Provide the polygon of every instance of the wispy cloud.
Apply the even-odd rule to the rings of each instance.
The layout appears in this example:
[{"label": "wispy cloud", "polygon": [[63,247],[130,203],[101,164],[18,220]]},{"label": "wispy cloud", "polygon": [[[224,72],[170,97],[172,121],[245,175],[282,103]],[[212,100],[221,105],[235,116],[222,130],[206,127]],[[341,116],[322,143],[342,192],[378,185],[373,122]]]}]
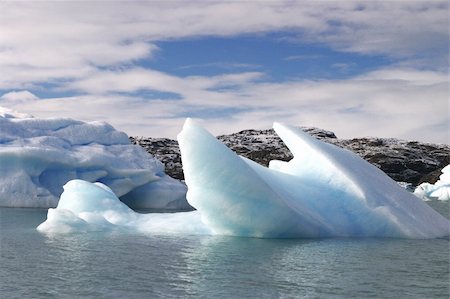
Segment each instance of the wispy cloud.
[{"label": "wispy cloud", "polygon": [[[1,16],[0,21],[0,67],[7,76],[1,76],[0,88],[16,88],[28,84],[51,80],[82,77],[94,67],[109,67],[129,64],[142,58],[150,59],[158,49],[153,43],[157,41],[204,36],[232,36],[244,34],[273,32],[287,30],[293,39],[300,42],[324,43],[338,50],[370,54],[384,54],[395,57],[413,58],[419,53],[433,52],[429,60],[448,60],[448,3],[444,1],[420,2],[393,1],[389,2],[294,2],[290,1],[272,2],[186,2],[181,6],[175,2],[6,2],[0,2]],[[299,59],[293,56],[289,59]]]},{"label": "wispy cloud", "polygon": [[299,61],[313,59],[318,59],[324,56],[316,54],[311,54],[309,55],[295,55],[286,57],[282,60],[287,61]]},{"label": "wispy cloud", "polygon": [[203,76],[191,76],[183,78],[152,70],[140,68],[132,68],[120,72],[110,71],[99,71],[90,75],[85,78],[73,81],[65,85],[64,90],[71,90],[89,94],[104,95],[111,95],[115,93],[133,93],[144,90],[151,90],[176,94],[189,101],[183,102],[190,105],[210,105],[221,106],[233,104],[230,98],[226,98],[223,93],[217,92],[213,90],[227,88],[238,89],[242,86],[261,78],[265,74],[257,72],[251,72],[219,75],[207,77]]},{"label": "wispy cloud", "polygon": [[[183,122],[179,115],[198,115],[200,111],[220,111],[207,125],[218,134],[251,127],[269,127],[274,119],[296,124],[314,125],[334,130],[343,137],[369,135],[392,136],[448,143],[448,133],[442,124],[448,124],[448,18],[449,4],[445,1],[349,1],[211,2],[142,2],[14,2],[2,1],[0,5],[0,89],[7,93],[0,98],[0,103],[39,116],[68,116],[86,120],[102,119],[131,134],[174,137]],[[265,35],[275,32],[297,44],[321,44],[334,50],[365,55],[381,55],[392,59],[392,66],[342,80],[331,79],[312,81],[289,78],[283,82],[270,82],[264,69],[245,61],[184,65],[179,68],[215,67],[223,70],[223,74],[212,76],[192,76],[182,77],[145,67],[141,62],[154,60],[158,51],[157,42],[185,39],[250,35]],[[37,98],[25,90],[35,92],[42,90],[78,94],[62,98]],[[151,91],[174,94],[174,98],[149,99],[132,93]],[[297,61],[320,58],[319,54],[286,56],[285,61]],[[333,67],[346,68],[339,61]]]},{"label": "wispy cloud", "polygon": [[[313,125],[334,130],[340,137],[371,136],[397,137],[443,143],[447,142],[448,132],[441,124],[448,122],[447,100],[448,92],[447,74],[442,73],[409,69],[391,69],[387,68],[345,80],[295,81],[277,83],[257,82],[251,73],[242,78],[238,75],[232,76],[183,78],[171,77],[174,82],[160,84],[166,91],[180,94],[182,99],[147,100],[143,98],[114,95],[85,96],[63,99],[52,99],[30,100],[11,107],[19,107],[27,113],[50,116],[56,113],[82,119],[100,119],[108,121],[130,134],[139,135],[175,137],[183,121],[181,116],[198,115],[200,111],[209,110],[215,117],[208,117],[208,125],[216,134],[227,133],[246,128],[268,128],[274,120],[303,125]],[[213,90],[210,88],[228,84],[238,84],[233,89]],[[130,91],[137,87],[133,85],[117,88]],[[120,81],[130,82],[123,77]]]},{"label": "wispy cloud", "polygon": [[13,105],[17,105],[18,103],[34,101],[39,100],[37,96],[30,92],[26,90],[21,90],[23,91],[12,91],[0,96],[0,101],[4,103],[9,102]]},{"label": "wispy cloud", "polygon": [[262,68],[262,66],[257,64],[239,63],[225,62],[213,62],[215,63],[194,64],[181,66],[177,68],[180,69],[192,69],[211,68],[215,68],[222,69],[228,71],[232,70],[237,71],[235,70],[250,69],[258,69]]},{"label": "wispy cloud", "polygon": [[350,63],[334,63],[330,66],[333,68],[340,70],[344,72],[349,70],[352,66],[352,64]]}]

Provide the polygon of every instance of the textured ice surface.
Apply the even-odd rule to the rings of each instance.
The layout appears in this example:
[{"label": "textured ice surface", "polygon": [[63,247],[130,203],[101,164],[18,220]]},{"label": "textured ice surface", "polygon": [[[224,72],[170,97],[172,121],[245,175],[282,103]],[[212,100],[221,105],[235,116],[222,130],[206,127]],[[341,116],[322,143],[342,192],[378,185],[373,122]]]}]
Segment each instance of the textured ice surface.
[{"label": "textured ice surface", "polygon": [[416,195],[424,200],[430,200],[435,199],[444,201],[448,201],[450,198],[450,165],[448,165],[442,169],[442,173],[440,176],[438,181],[434,184],[427,183],[423,183],[416,188],[414,192]]},{"label": "textured ice surface", "polygon": [[350,152],[322,142],[295,128],[277,124],[273,125],[276,131],[293,153],[294,157],[290,162],[272,161],[268,169],[238,156],[218,141],[208,132],[188,119],[178,137],[188,191],[187,196],[188,202],[200,212],[203,222],[219,234],[262,237],[319,237],[342,236],[369,236],[419,238],[431,238],[449,235],[449,221],[443,217],[418,198],[406,191],[381,171]]},{"label": "textured ice surface", "polygon": [[62,186],[71,179],[81,179],[92,182],[99,181],[109,186],[125,202],[135,208],[188,208],[185,198],[186,188],[184,184],[165,175],[163,165],[141,148],[130,144],[127,135],[102,122],[85,122],[62,118],[46,119],[38,119],[1,108],[0,113],[0,207],[55,207],[63,190]]},{"label": "textured ice surface", "polygon": [[75,180],[66,184],[57,208],[48,210],[48,219],[37,228],[46,233],[114,229],[135,230],[153,233],[218,234],[239,236],[285,238],[290,237],[370,237],[433,238],[449,235],[449,221],[436,212],[421,200],[403,189],[378,169],[350,152],[319,141],[297,129],[275,123],[274,128],[294,154],[294,159],[289,162],[273,161],[269,169],[238,156],[191,120],[187,120],[178,138],[180,146],[188,191],[187,199],[198,211],[169,214],[137,214],[117,200],[116,196],[104,185]]},{"label": "textured ice surface", "polygon": [[80,180],[73,180],[68,182],[65,186],[59,202],[57,208],[48,210],[47,220],[38,226],[38,230],[45,233],[62,233],[96,231],[115,230],[120,230],[145,232],[150,232],[154,234],[179,233],[188,234],[210,234],[213,232],[204,225],[201,221],[197,211],[189,212],[141,214],[135,212],[119,200],[112,190],[103,184],[99,183],[92,183]]}]

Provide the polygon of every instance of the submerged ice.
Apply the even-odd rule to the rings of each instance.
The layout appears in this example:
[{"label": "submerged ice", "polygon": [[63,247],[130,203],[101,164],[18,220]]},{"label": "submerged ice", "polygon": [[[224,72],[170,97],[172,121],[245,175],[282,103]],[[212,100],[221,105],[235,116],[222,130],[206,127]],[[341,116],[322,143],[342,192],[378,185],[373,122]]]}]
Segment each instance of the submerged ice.
[{"label": "submerged ice", "polygon": [[171,178],[164,173],[164,166],[143,149],[130,143],[126,134],[115,130],[112,126],[103,122],[85,122],[64,118],[38,119],[31,116],[0,109],[0,207],[55,207],[63,190],[62,185],[73,179],[80,179],[92,182],[98,181],[107,185],[126,203],[135,208],[189,208],[185,198],[186,186],[180,182]]},{"label": "submerged ice", "polygon": [[178,136],[186,182],[188,187],[187,200],[198,211],[172,214],[137,214],[121,203],[106,186],[77,180],[67,183],[57,209],[49,209],[47,221],[40,225],[38,229],[45,232],[102,230],[111,228],[130,229],[155,233],[168,232],[279,238],[305,237],[309,238],[324,237],[377,237],[432,238],[449,235],[449,221],[433,210],[425,203],[399,186],[381,171],[350,152],[317,140],[298,129],[276,123],[273,127],[295,156],[290,162],[272,161],[268,168],[238,156],[191,120],[187,120],[182,131]]}]

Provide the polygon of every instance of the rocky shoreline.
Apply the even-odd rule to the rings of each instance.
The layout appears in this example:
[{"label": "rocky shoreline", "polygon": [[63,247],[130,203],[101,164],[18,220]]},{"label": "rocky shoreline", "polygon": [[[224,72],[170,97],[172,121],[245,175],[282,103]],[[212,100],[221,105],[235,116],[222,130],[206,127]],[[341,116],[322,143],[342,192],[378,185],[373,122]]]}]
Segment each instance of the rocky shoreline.
[{"label": "rocky shoreline", "polygon": [[[309,127],[302,127],[303,130],[321,140],[352,151],[382,170],[393,179],[399,182],[404,182],[415,186],[423,182],[434,183],[439,177],[441,169],[450,163],[450,146],[443,144],[433,144],[414,141],[408,141],[391,138],[374,138],[370,137],[347,139],[339,139],[333,132],[321,129]],[[262,165],[267,166],[269,161],[274,159],[288,161],[293,157],[288,149],[271,128],[267,130],[244,130],[237,133],[218,136],[221,141],[238,154],[248,158]],[[130,137],[132,143],[139,145],[158,159],[164,164],[166,173],[179,180],[184,180],[180,151],[176,140],[164,138]]]}]

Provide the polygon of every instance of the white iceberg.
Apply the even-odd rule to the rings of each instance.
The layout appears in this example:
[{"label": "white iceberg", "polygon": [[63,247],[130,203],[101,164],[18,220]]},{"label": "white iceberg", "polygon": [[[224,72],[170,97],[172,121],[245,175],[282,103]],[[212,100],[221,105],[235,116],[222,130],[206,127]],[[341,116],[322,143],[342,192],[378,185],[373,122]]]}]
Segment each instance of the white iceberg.
[{"label": "white iceberg", "polygon": [[197,211],[173,213],[162,213],[140,214],[135,212],[119,200],[112,190],[102,183],[92,183],[81,180],[72,180],[64,185],[64,190],[56,209],[50,208],[47,215],[47,220],[36,228],[41,232],[50,234],[55,233],[64,233],[113,230],[136,231],[145,233],[150,232],[154,234],[180,233],[187,234],[210,234],[213,232],[202,223]]},{"label": "white iceberg", "polygon": [[447,201],[450,200],[450,165],[448,165],[441,170],[442,174],[440,176],[438,181],[434,184],[427,183],[423,183],[416,187],[414,194],[423,200],[427,201],[435,199],[443,201]]},{"label": "white iceberg", "polygon": [[48,210],[48,219],[37,228],[45,233],[78,231],[101,230],[113,228],[142,231],[152,233],[213,234],[254,237],[283,238],[304,237],[308,238],[329,237],[376,237],[431,238],[449,236],[450,222],[419,199],[402,188],[378,169],[350,152],[322,142],[315,139],[296,128],[275,124],[274,128],[294,154],[294,159],[289,162],[272,161],[268,169],[249,160],[238,156],[217,140],[208,132],[188,119],[178,137],[188,191],[187,199],[198,211],[169,214],[137,214],[120,202],[106,186],[75,180],[67,184],[57,208]]},{"label": "white iceberg", "polygon": [[162,164],[143,149],[130,143],[126,134],[115,130],[112,126],[103,122],[85,122],[63,118],[39,119],[2,108],[0,112],[0,207],[55,207],[63,190],[63,185],[73,179],[80,179],[92,182],[99,181],[109,186],[121,199],[133,208],[148,208],[181,209],[190,208],[185,199],[186,185],[166,175]]}]

